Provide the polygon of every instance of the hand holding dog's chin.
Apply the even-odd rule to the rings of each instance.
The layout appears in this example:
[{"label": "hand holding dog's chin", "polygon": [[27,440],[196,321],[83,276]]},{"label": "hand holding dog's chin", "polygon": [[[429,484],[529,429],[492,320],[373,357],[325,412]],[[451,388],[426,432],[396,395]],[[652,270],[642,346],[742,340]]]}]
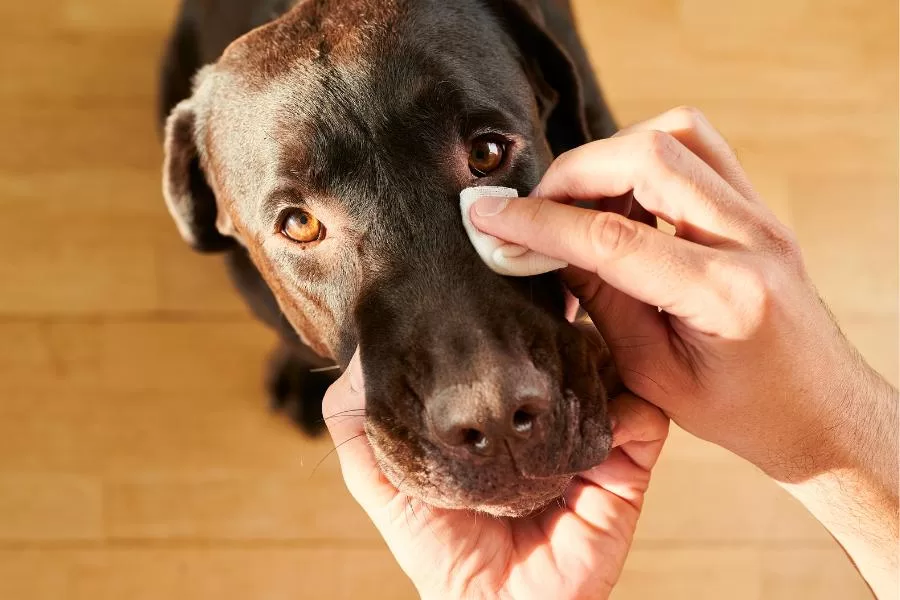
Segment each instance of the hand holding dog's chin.
[{"label": "hand holding dog's chin", "polygon": [[[500,519],[463,510],[434,509],[400,492],[384,478],[364,434],[362,419],[352,415],[365,406],[362,381],[357,356],[345,374],[329,389],[322,408],[340,460],[343,476],[348,489],[379,530],[403,570],[425,599],[480,598],[544,599],[607,598],[621,572],[635,529],[652,469],[662,449],[668,430],[668,420],[659,409],[633,396],[624,394],[610,403],[610,414],[615,423],[613,449],[607,461],[576,478],[566,491],[565,498],[535,516],[519,519]],[[360,435],[359,441],[342,443]]]},{"label": "hand holding dog's chin", "polygon": [[[473,208],[473,224],[488,233],[570,263],[563,277],[604,335],[628,388],[664,409],[679,425],[748,459],[786,486],[843,543],[877,593],[895,583],[897,533],[897,393],[861,359],[837,327],[811,283],[792,233],[763,205],[728,145],[698,112],[678,108],[620,133],[612,139],[595,142],[563,155],[551,167],[530,199],[513,200],[499,213],[479,215],[479,202]],[[644,208],[676,227],[675,237],[617,214],[582,209],[565,204],[573,200],[602,202],[631,193]]]}]

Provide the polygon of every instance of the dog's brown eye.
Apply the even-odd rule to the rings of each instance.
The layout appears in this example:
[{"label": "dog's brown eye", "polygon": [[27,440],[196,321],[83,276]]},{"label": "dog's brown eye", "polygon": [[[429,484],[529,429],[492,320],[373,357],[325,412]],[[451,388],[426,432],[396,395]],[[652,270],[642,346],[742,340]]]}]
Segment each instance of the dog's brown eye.
[{"label": "dog's brown eye", "polygon": [[471,171],[477,176],[484,176],[496,170],[502,163],[505,152],[505,146],[493,138],[485,137],[479,137],[472,142],[468,160]]},{"label": "dog's brown eye", "polygon": [[281,226],[281,233],[295,242],[308,243],[321,239],[324,229],[321,224],[314,216],[307,212],[302,210],[292,210],[284,219]]}]

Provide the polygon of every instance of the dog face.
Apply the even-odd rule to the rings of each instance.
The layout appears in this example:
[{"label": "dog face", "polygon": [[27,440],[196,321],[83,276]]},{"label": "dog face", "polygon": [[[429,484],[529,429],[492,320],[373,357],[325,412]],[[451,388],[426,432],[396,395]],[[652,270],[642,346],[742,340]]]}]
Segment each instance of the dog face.
[{"label": "dog face", "polygon": [[472,185],[503,185],[527,195],[552,160],[553,150],[586,141],[573,65],[541,29],[538,16],[521,2],[509,0],[488,11],[479,1],[306,1],[281,18],[235,41],[218,62],[199,73],[193,97],[175,108],[167,126],[164,192],[183,236],[201,251],[223,249],[235,240],[244,246],[302,340],[322,355],[346,364],[358,343],[367,386],[366,431],[386,476],[401,490],[437,506],[474,508],[499,515],[523,515],[559,496],[573,474],[603,461],[611,444],[604,387],[598,374],[606,360],[602,350],[565,321],[563,291],[556,275],[514,280],[491,273],[470,246],[459,216],[459,191]]}]

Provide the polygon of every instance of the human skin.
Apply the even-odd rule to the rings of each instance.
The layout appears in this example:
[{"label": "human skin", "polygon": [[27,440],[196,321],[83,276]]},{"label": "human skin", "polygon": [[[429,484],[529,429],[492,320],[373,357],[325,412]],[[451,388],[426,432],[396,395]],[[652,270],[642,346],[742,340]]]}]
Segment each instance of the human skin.
[{"label": "human skin", "polygon": [[[878,597],[893,597],[897,589],[898,507],[898,392],[868,365],[843,335],[810,281],[795,237],[762,202],[726,141],[697,110],[681,107],[622,131],[613,138],[586,145],[558,157],[530,198],[509,200],[490,198],[479,199],[471,211],[472,222],[482,231],[570,263],[563,278],[609,344],[621,376],[630,391],[658,406],[685,430],[728,449],[759,467],[797,498],[836,537]],[[629,195],[676,230],[673,236],[613,213],[570,206],[573,201],[594,202],[601,210],[605,200]]]},{"label": "human skin", "polygon": [[605,462],[575,478],[560,501],[531,516],[517,519],[500,519],[468,511],[440,509],[428,506],[397,489],[384,477],[364,436],[363,421],[365,404],[363,379],[357,353],[346,372],[327,392],[323,409],[328,427],[336,445],[346,486],[383,536],[390,549],[423,598],[435,600],[453,598],[478,599],[513,598],[520,600],[607,598],[618,579],[632,541],[651,473],[667,436],[669,421],[658,408],[628,393],[611,400],[609,410],[613,425],[613,449]]}]

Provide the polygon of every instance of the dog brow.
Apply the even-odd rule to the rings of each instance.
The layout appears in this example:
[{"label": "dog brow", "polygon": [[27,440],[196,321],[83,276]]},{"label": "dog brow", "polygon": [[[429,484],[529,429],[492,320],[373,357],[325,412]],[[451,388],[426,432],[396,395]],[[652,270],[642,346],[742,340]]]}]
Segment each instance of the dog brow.
[{"label": "dog brow", "polygon": [[306,205],[303,192],[299,187],[297,181],[281,181],[271,189],[263,194],[259,205],[258,214],[261,222],[265,224],[272,223],[276,220],[281,212],[288,208],[293,208],[302,207]]}]

